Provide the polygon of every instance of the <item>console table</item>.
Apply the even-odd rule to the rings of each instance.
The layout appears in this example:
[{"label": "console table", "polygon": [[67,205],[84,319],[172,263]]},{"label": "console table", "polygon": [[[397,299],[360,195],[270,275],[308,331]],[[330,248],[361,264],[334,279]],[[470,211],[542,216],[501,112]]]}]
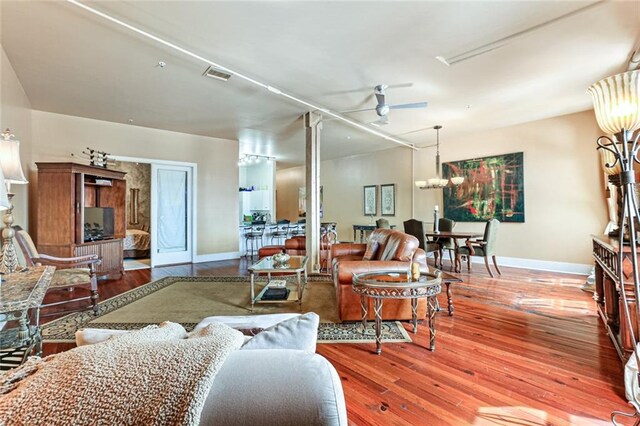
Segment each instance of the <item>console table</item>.
[{"label": "console table", "polygon": [[[360,233],[360,240],[359,238],[360,243],[362,243],[366,242],[366,236],[367,232],[370,232],[376,229],[377,225],[359,225],[355,224],[351,226],[353,226],[354,238],[354,242],[357,242],[357,231],[361,232]],[[392,229],[396,229],[396,225],[390,225],[391,230]]]},{"label": "console table", "polygon": [[629,303],[629,311],[634,334],[638,337],[638,320],[636,312],[636,298],[634,289],[631,254],[630,246],[623,247],[623,263],[624,289],[620,289],[619,276],[619,243],[617,239],[606,236],[593,236],[593,254],[595,261],[595,274],[596,278],[595,289],[593,297],[596,302],[597,310],[616,349],[621,359],[625,361],[630,357],[633,351],[633,343],[627,321],[624,315],[624,309],[620,291],[624,291]]}]

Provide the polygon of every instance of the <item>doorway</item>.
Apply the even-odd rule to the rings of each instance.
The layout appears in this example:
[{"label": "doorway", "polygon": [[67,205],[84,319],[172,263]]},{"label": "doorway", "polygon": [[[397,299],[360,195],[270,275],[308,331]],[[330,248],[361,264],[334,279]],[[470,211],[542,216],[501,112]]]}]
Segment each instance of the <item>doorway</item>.
[{"label": "doorway", "polygon": [[[197,164],[147,159],[113,156],[114,160],[119,161],[121,165],[130,165],[136,164],[138,168],[148,170],[146,184],[136,179],[136,187],[128,188],[127,201],[128,215],[127,224],[129,239],[136,238],[140,240],[140,234],[147,230],[148,258],[140,257],[125,260],[125,269],[136,269],[173,264],[193,262],[195,250],[195,228],[194,224],[195,198],[195,180]],[[125,257],[132,254],[126,250],[127,246],[125,243]],[[131,165],[123,169],[132,169]]]}]

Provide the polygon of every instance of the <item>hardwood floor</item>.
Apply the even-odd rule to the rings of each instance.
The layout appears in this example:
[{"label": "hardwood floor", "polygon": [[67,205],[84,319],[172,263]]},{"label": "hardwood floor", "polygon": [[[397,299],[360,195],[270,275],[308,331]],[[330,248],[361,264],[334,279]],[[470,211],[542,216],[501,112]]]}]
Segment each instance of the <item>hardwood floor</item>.
[{"label": "hardwood floor", "polygon": [[[338,371],[344,387],[350,425],[578,425],[609,424],[611,410],[627,410],[623,384],[623,367],[596,313],[593,299],[579,289],[585,277],[518,269],[504,268],[502,277],[491,279],[482,266],[474,265],[473,274],[461,273],[464,282],[454,285],[455,316],[449,317],[444,310],[436,319],[437,336],[435,353],[427,350],[428,332],[422,324],[417,335],[412,335],[413,343],[384,343],[382,355],[374,355],[374,344],[320,344],[317,351],[331,361]],[[101,300],[163,276],[198,275],[246,275],[247,262],[243,259],[127,272],[123,279],[100,282]],[[69,349],[72,344],[44,344],[45,355]],[[441,295],[440,302],[446,307],[446,298]],[[56,299],[56,295],[48,295],[47,300]]]}]

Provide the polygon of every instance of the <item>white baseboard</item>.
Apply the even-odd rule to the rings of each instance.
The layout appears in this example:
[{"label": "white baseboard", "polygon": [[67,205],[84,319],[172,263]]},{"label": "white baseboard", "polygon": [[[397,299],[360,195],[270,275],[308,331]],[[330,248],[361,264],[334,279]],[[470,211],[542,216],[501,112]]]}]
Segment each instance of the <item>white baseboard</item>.
[{"label": "white baseboard", "polygon": [[240,252],[225,252],[223,253],[217,253],[200,255],[196,255],[193,263],[200,263],[216,261],[225,260],[238,259],[242,256]]},{"label": "white baseboard", "polygon": [[[589,275],[593,266],[589,264],[583,264],[542,260],[497,256],[497,262],[499,266],[537,270],[572,274]],[[471,259],[472,263],[484,265],[484,257],[472,256]],[[445,252],[445,259],[448,260],[448,256]],[[490,262],[492,269],[493,267],[492,261]],[[464,265],[465,261],[463,261],[463,269]]]}]

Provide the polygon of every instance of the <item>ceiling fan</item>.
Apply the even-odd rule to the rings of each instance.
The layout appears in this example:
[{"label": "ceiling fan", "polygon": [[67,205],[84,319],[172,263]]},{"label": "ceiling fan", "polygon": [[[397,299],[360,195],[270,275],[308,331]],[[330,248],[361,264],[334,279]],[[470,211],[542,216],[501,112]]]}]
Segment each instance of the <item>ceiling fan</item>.
[{"label": "ceiling fan", "polygon": [[375,110],[379,118],[378,120],[368,123],[369,124],[380,126],[388,124],[388,119],[387,115],[391,109],[408,109],[423,108],[427,107],[427,102],[410,103],[402,104],[394,104],[390,105],[386,103],[386,95],[385,90],[390,86],[383,84],[379,84],[374,87],[374,94],[377,100],[377,104],[374,108],[369,108],[345,111],[342,113],[350,113]]}]

